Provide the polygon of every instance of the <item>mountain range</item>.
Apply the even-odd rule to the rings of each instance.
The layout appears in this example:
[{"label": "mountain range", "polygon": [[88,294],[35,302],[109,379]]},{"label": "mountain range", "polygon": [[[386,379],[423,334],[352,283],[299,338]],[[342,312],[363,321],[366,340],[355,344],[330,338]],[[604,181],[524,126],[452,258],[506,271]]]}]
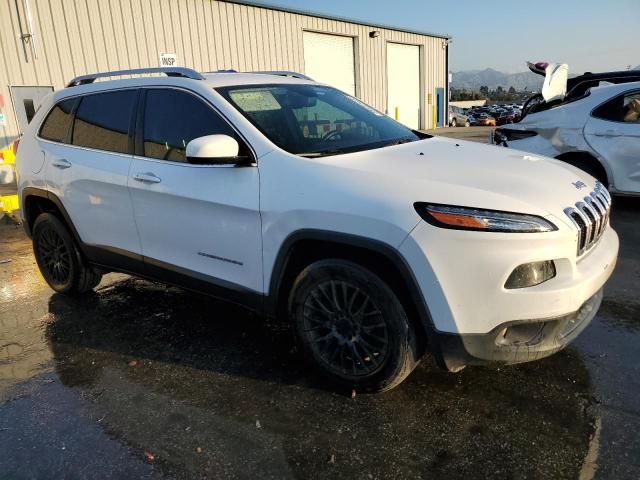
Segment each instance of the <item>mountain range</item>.
[{"label": "mountain range", "polygon": [[[543,77],[530,72],[508,73],[498,71],[490,68],[482,70],[472,70],[453,72],[451,86],[458,89],[464,89],[477,91],[482,86],[486,86],[493,91],[499,86],[505,89],[509,89],[512,85],[516,90],[540,91],[543,83]],[[632,69],[635,70],[640,70],[640,64]]]},{"label": "mountain range", "polygon": [[486,86],[493,90],[500,86],[505,89],[509,89],[512,85],[516,90],[540,91],[544,78],[531,72],[509,73],[502,72],[489,68],[482,70],[473,70],[453,72],[451,85],[453,88],[473,90],[479,90],[481,86]]}]

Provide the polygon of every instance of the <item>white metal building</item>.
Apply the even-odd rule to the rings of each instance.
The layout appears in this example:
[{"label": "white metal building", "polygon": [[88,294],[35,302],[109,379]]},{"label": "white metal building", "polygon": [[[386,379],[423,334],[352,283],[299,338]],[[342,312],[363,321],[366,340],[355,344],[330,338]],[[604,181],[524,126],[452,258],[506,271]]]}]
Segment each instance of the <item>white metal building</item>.
[{"label": "white metal building", "polygon": [[41,97],[53,89],[61,88],[74,76],[92,72],[155,66],[163,63],[190,67],[203,72],[228,69],[243,71],[268,70],[287,70],[303,73],[316,80],[340,88],[413,128],[433,128],[446,122],[447,90],[448,36],[364,23],[297,10],[280,8],[251,1],[197,0],[0,0],[0,147],[16,138],[28,123]]}]

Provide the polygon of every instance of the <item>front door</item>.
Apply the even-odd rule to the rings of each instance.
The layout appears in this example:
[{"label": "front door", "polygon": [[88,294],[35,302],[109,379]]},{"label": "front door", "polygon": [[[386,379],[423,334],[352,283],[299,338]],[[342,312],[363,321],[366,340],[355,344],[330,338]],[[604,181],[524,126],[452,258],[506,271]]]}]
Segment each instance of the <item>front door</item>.
[{"label": "front door", "polygon": [[42,98],[53,91],[53,87],[49,86],[11,86],[10,90],[20,134],[24,132],[40,105]]},{"label": "front door", "polygon": [[172,272],[235,290],[240,288],[262,293],[261,224],[259,209],[259,179],[257,166],[211,165],[188,164],[185,155],[186,146],[192,139],[211,134],[226,134],[238,138],[233,130],[205,100],[186,90],[163,88],[148,88],[142,101],[142,124],[138,126],[138,143],[130,174],[129,185],[145,262],[156,272]]},{"label": "front door", "polygon": [[640,193],[640,90],[628,92],[615,98],[595,109],[585,125],[584,131],[585,139],[598,154],[609,165],[609,172],[612,177],[608,179],[618,191]]}]

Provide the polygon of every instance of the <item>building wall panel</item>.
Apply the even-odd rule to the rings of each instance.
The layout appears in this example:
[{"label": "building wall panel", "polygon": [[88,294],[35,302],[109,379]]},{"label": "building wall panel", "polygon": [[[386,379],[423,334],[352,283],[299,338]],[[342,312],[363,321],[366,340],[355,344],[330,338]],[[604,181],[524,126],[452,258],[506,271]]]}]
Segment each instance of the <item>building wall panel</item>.
[{"label": "building wall panel", "polygon": [[[293,12],[287,12],[223,0],[0,0],[0,91],[5,104],[2,110],[6,117],[7,126],[0,126],[0,146],[17,137],[18,132],[12,106],[9,87],[13,85],[37,85],[61,88],[74,76],[99,71],[152,66],[158,66],[160,53],[176,53],[179,65],[203,71],[234,69],[241,71],[264,70],[290,70],[304,73],[303,31],[307,30],[351,36],[355,47],[356,92],[361,99],[382,111],[386,111],[387,86],[386,42],[397,42],[420,46],[422,63],[422,127],[431,129],[436,87],[446,87],[446,52],[442,38]],[[33,58],[32,49],[18,38],[27,31],[25,8],[26,1],[31,5],[33,27],[38,49],[38,59]],[[378,38],[369,38],[369,31],[379,31]]]}]

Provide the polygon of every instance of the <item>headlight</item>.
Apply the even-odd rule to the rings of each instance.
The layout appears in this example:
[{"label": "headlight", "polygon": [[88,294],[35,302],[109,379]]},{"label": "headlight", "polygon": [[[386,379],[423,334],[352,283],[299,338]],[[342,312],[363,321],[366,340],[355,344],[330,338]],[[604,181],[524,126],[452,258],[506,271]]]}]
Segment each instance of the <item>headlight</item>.
[{"label": "headlight", "polygon": [[547,220],[539,216],[501,211],[478,209],[474,208],[417,202],[414,206],[417,212],[424,220],[433,225],[444,228],[477,231],[531,233],[556,231],[557,227]]}]

